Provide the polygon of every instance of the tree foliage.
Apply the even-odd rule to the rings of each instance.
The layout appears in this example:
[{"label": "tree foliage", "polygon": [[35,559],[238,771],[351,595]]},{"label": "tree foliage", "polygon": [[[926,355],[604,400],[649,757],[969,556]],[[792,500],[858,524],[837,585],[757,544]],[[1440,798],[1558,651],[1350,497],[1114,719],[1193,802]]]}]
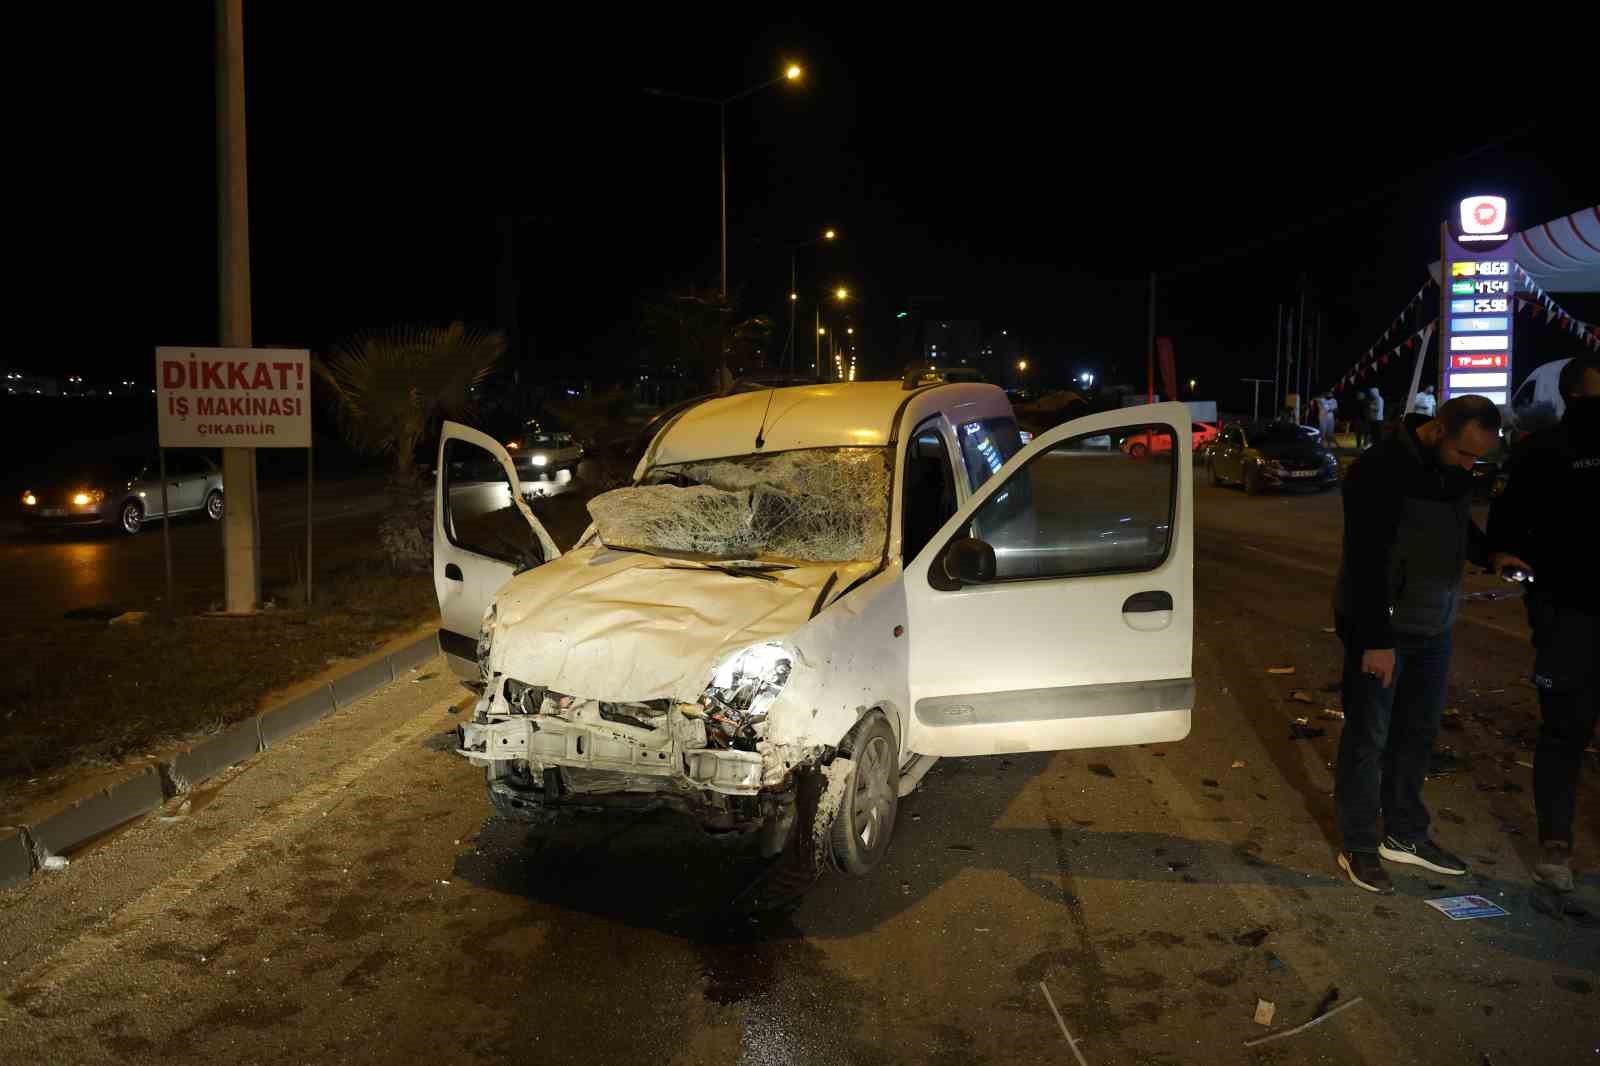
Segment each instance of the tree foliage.
[{"label": "tree foliage", "polygon": [[468,414],[474,407],[474,387],[483,382],[505,350],[504,334],[453,323],[447,326],[404,326],[365,332],[340,343],[316,368],[335,396],[341,432],[353,447],[368,454],[391,456],[396,480],[412,481],[415,450],[435,418]]}]

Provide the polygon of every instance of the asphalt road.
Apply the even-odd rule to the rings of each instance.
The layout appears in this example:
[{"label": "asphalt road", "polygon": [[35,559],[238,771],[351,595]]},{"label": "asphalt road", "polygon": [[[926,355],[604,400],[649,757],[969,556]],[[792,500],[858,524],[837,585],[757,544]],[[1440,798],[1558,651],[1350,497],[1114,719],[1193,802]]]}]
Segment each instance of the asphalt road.
[{"label": "asphalt road", "polygon": [[[1279,498],[1200,489],[1196,724],[1186,742],[1156,747],[943,761],[904,804],[887,862],[870,879],[824,878],[791,914],[756,922],[732,918],[726,902],[757,870],[748,854],[665,823],[591,819],[544,841],[490,817],[478,775],[449,752],[451,728],[471,706],[439,666],[335,716],[189,799],[75,855],[69,868],[0,895],[0,1062],[237,1063],[1075,1063],[1062,1024],[1086,1063],[1552,1064],[1596,1059],[1600,934],[1590,920],[1541,912],[1524,863],[1533,827],[1529,754],[1515,743],[1535,709],[1513,602],[1473,601],[1459,632],[1447,744],[1454,769],[1429,784],[1439,838],[1475,863],[1465,880],[1397,874],[1398,895],[1379,900],[1336,877],[1329,768],[1339,725],[1316,716],[1336,703],[1337,642],[1329,633],[1328,586],[1337,555],[1338,495]],[[1275,1003],[1274,1029],[1305,1023],[1334,990],[1349,1009],[1302,1033],[1250,1050],[1258,998]],[[1496,900],[1510,917],[1451,923],[1421,901],[1470,890]],[[1591,764],[1581,800],[1580,844],[1600,856],[1600,798]],[[1288,722],[1301,714],[1329,731],[1324,739],[1290,740]],[[1600,879],[1588,874],[1579,896],[1600,911]]]},{"label": "asphalt road", "polygon": [[[166,595],[161,525],[158,519],[133,538],[109,528],[33,530],[13,521],[0,530],[0,587],[8,592],[0,603],[0,620],[25,623],[42,615],[57,619],[67,611],[106,607],[146,611]],[[172,543],[175,594],[183,609],[203,609],[223,597],[221,525],[196,514],[173,518]],[[304,559],[306,503],[304,485],[261,489],[262,569],[264,581],[288,583]],[[313,528],[327,532],[313,539],[313,557],[327,563],[354,529],[371,527],[371,520],[385,505],[380,479],[366,479],[316,485]]]}]

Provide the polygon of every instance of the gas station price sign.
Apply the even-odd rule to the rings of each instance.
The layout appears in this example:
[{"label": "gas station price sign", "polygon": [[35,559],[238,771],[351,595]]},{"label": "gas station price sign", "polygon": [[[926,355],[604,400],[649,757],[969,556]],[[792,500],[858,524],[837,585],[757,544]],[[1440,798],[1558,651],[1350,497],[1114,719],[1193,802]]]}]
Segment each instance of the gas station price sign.
[{"label": "gas station price sign", "polygon": [[1457,217],[1444,224],[1441,234],[1441,366],[1439,395],[1442,402],[1459,395],[1480,395],[1503,407],[1508,401],[1512,376],[1514,306],[1513,265],[1508,242],[1511,234],[1505,197],[1484,195],[1470,197],[1460,202]]}]

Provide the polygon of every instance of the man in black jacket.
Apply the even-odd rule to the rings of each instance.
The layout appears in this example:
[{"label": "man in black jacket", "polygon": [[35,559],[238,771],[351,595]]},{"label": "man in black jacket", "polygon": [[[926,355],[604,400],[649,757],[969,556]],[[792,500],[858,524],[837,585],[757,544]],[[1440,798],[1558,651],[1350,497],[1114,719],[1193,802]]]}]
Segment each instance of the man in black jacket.
[{"label": "man in black jacket", "polygon": [[1443,404],[1435,418],[1409,415],[1355,462],[1344,483],[1344,545],[1335,598],[1336,625],[1346,648],[1343,687],[1345,721],[1337,762],[1336,796],[1343,846],[1338,863],[1356,886],[1383,894],[1394,891],[1381,859],[1418,866],[1438,874],[1464,875],[1466,864],[1431,840],[1422,789],[1445,700],[1451,653],[1451,630],[1457,614],[1466,561],[1488,564],[1487,541],[1470,517],[1471,473],[1475,461],[1495,446],[1501,421],[1498,409],[1483,397],[1465,396]]},{"label": "man in black jacket", "polygon": [[1600,718],[1600,645],[1600,565],[1595,558],[1593,509],[1600,500],[1600,357],[1574,358],[1562,371],[1559,384],[1566,408],[1561,424],[1522,441],[1511,465],[1505,492],[1492,506],[1488,533],[1497,558],[1526,559],[1536,578],[1525,597],[1536,651],[1533,678],[1539,693],[1542,722],[1534,763],[1534,793],[1543,855],[1534,865],[1534,878],[1560,893],[1573,891],[1573,820],[1582,756]]}]

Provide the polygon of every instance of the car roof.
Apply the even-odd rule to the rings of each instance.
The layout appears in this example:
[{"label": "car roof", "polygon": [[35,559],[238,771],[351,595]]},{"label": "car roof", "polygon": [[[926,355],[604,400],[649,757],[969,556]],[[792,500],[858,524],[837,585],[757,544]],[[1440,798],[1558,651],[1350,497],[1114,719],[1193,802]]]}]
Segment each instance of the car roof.
[{"label": "car roof", "polygon": [[746,392],[711,399],[689,408],[660,433],[647,460],[651,466],[695,461],[755,453],[758,430],[763,438],[760,452],[768,453],[807,448],[887,445],[894,437],[896,417],[911,398],[937,392],[943,406],[955,407],[982,394],[1005,398],[998,386],[976,383],[933,385],[908,392],[900,380],[808,385]]}]

